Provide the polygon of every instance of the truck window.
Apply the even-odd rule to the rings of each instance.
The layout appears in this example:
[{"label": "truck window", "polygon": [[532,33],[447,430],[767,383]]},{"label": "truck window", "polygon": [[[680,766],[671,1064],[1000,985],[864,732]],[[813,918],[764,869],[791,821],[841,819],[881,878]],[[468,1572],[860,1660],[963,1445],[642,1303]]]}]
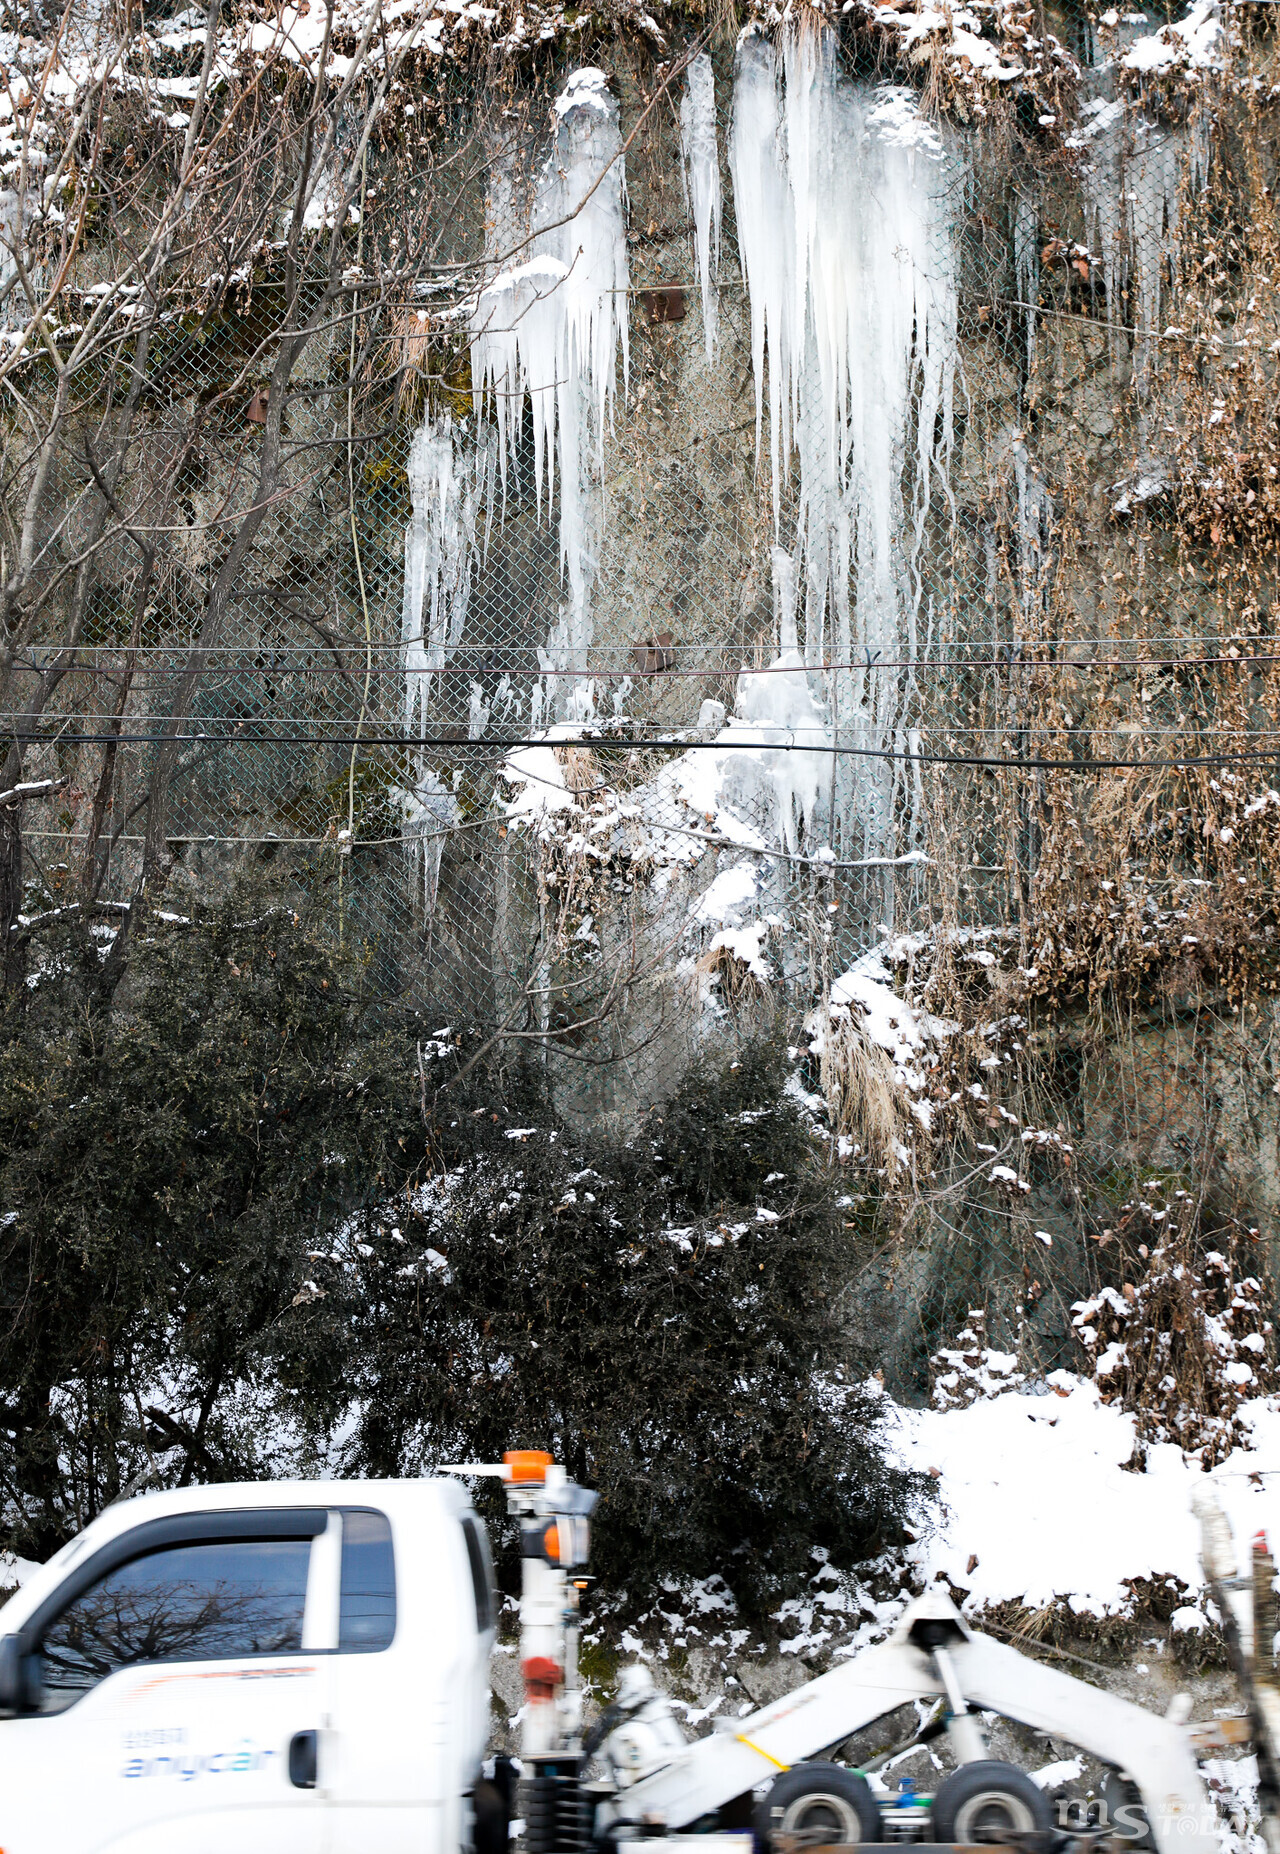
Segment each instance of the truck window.
[{"label": "truck window", "polygon": [[113,1568],[70,1603],[45,1629],[38,1648],[43,1712],[59,1712],[118,1668],[144,1662],[226,1659],[300,1651],[311,1539],[270,1539],[191,1542],[155,1551]]},{"label": "truck window", "polygon": [[462,1521],[475,1602],[477,1632],[483,1634],[494,1627],[496,1608],[491,1563],[486,1536],[478,1519],[473,1515],[467,1514]]},{"label": "truck window", "polygon": [[373,1652],[387,1648],[394,1637],[396,1618],[395,1568],[390,1525],[385,1515],[370,1509],[343,1509],[339,1636],[339,1652]]}]

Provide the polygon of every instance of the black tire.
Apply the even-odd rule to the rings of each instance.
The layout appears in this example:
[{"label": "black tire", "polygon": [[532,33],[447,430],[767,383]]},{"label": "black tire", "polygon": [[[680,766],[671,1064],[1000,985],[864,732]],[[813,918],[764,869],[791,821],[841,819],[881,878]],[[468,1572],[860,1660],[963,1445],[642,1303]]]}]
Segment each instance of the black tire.
[{"label": "black tire", "polygon": [[1105,1813],[1100,1822],[1108,1827],[1111,1833],[1122,1841],[1127,1849],[1145,1850],[1153,1847],[1149,1822],[1138,1785],[1115,1768],[1108,1768],[1104,1773],[1099,1786],[1100,1799]]},{"label": "black tire", "polygon": [[817,1760],[796,1765],[776,1777],[756,1811],[756,1828],[762,1847],[772,1847],[774,1835],[794,1836],[802,1846],[849,1846],[881,1840],[880,1812],[869,1783],[861,1774],[832,1763]]},{"label": "black tire", "polygon": [[509,1808],[499,1783],[495,1780],[481,1779],[476,1783],[473,1793],[473,1854],[507,1854]]},{"label": "black tire", "polygon": [[935,1841],[973,1845],[1001,1841],[1009,1835],[1053,1828],[1053,1809],[1049,1799],[1024,1771],[1007,1762],[985,1759],[961,1765],[940,1783],[930,1810]]}]

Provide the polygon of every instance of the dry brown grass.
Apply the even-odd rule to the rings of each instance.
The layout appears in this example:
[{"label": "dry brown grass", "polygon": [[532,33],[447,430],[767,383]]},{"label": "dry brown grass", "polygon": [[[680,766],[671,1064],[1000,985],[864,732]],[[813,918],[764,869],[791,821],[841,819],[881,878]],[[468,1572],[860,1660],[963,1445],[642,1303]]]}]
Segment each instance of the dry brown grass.
[{"label": "dry brown grass", "polygon": [[892,1178],[902,1170],[902,1156],[910,1136],[910,1120],[890,1057],[867,1038],[858,1022],[848,1015],[833,1015],[825,1029],[821,1059],[821,1081],[834,1132],[851,1141],[858,1155]]}]

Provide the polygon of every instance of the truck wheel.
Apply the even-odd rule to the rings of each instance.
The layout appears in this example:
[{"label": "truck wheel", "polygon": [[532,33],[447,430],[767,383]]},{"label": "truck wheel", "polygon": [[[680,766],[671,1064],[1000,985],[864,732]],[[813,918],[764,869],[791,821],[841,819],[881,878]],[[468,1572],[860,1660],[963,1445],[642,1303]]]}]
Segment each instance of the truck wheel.
[{"label": "truck wheel", "polygon": [[1099,1825],[1105,1822],[1113,1835],[1123,1841],[1127,1849],[1146,1850],[1153,1846],[1149,1822],[1139,1788],[1133,1780],[1114,1768],[1108,1768],[1102,1776],[1099,1791],[1105,1813]]},{"label": "truck wheel", "polygon": [[859,1773],[829,1762],[815,1761],[797,1764],[776,1777],[757,1810],[756,1827],[764,1847],[775,1845],[774,1837],[791,1836],[800,1844],[812,1846],[851,1845],[881,1840],[880,1812],[867,1780]]},{"label": "truck wheel", "polygon": [[508,1854],[508,1807],[498,1783],[492,1780],[482,1779],[476,1783],[473,1794],[473,1854]]},{"label": "truck wheel", "polygon": [[1008,1762],[986,1759],[963,1764],[940,1783],[933,1801],[931,1815],[935,1841],[968,1844],[1001,1842],[1008,1836],[1054,1827],[1052,1804],[1027,1774]]}]

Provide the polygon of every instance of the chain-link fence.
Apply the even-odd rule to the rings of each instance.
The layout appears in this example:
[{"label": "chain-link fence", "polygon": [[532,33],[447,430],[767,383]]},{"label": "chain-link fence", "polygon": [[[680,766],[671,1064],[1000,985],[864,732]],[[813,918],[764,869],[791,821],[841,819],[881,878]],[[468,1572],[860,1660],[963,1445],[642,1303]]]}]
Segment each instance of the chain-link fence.
[{"label": "chain-link fence", "polygon": [[[938,1208],[955,1242],[885,1269],[881,1293],[931,1305],[917,1349],[977,1303],[1005,1302],[1008,1330],[1045,1304],[1043,1220],[1078,1216],[1030,1162],[1077,1137],[1027,1077],[1012,979],[1112,958],[1080,923],[1128,908],[1136,946],[1186,942],[1187,888],[1232,880],[1203,820],[1265,820],[1273,734],[1271,456],[1257,419],[1272,379],[1270,37],[1238,7],[1100,14],[982,3],[966,14],[883,9],[691,35],[679,58],[632,44],[455,98],[421,161],[451,275],[381,290],[310,342],[288,381],[280,488],[236,574],[220,637],[194,651],[198,615],[227,559],[218,535],[251,500],[269,402],[262,387],[219,399],[272,329],[271,279],[172,322],[149,356],[149,411],[128,466],[171,512],[158,566],[122,530],[70,653],[52,620],[28,674],[63,666],[22,775],[61,783],[26,811],[28,917],[95,865],[100,918],[136,899],[157,755],[177,746],[163,834],[180,872],[199,890],[256,856],[331,895],[335,933],[366,951],[378,986],[418,1002],[441,1041],[521,1038],[538,1051],[553,1108],[583,1131],[626,1138],[700,1056],[767,1028],[795,1046],[798,1090],[834,1101],[833,1140],[892,1176],[965,1089],[991,1118],[993,1166],[1012,1137],[1018,1178],[1006,1209]],[[1078,1244],[1040,1319],[1052,1353],[1064,1299],[1093,1278]],[[1148,1095],[1094,1057],[1061,1051],[1127,1100]],[[483,153],[451,196],[438,171],[463,145]],[[68,448],[68,493],[86,480],[85,458]],[[420,177],[385,158],[408,202]],[[389,186],[375,156],[361,184]]]}]

